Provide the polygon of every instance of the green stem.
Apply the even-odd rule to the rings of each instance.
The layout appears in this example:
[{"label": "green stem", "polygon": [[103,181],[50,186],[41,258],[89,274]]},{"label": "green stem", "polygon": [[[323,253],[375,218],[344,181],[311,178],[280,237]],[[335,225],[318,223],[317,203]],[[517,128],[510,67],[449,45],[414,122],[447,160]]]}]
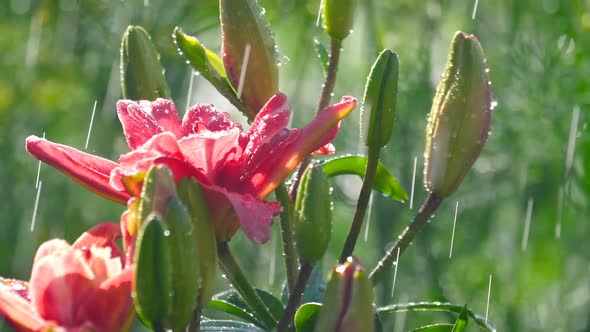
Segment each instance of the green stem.
[{"label": "green stem", "polygon": [[[317,108],[316,113],[317,114],[330,104],[335,85],[342,45],[342,40],[332,38],[330,48],[330,56],[328,64],[328,67]],[[295,199],[300,181],[303,174],[310,162],[311,158],[308,155],[301,163],[292,185],[290,192],[291,201]]]},{"label": "green stem", "polygon": [[219,243],[217,249],[221,267],[224,271],[231,283],[233,285],[249,308],[255,313],[256,317],[260,319],[267,329],[271,329],[276,325],[277,321],[270,312],[268,308],[261,299],[253,286],[242,271],[239,265],[231,253],[231,252],[227,243]]},{"label": "green stem", "polygon": [[387,269],[391,268],[394,261],[398,255],[397,251],[401,255],[414,238],[426,224],[439,206],[443,199],[435,194],[429,193],[422,206],[408,227],[402,233],[393,247],[389,249],[372,271],[369,277],[374,285],[382,280]]},{"label": "green stem", "polygon": [[280,215],[280,219],[282,242],[284,260],[285,266],[288,291],[291,292],[295,284],[298,269],[297,256],[295,251],[292,227],[293,207],[289,194],[284,184],[281,183],[275,190],[275,194],[282,206],[282,210]]},{"label": "green stem", "polygon": [[339,261],[342,265],[350,255],[351,256],[353,252],[359,235],[361,231],[361,229],[370,199],[375,175],[378,164],[380,149],[373,149],[369,147],[368,150],[368,156],[365,174],[359,196],[355,212],[349,232],[341,253]]},{"label": "green stem", "polygon": [[201,320],[202,308],[201,304],[198,304],[193,313],[193,318],[187,330],[189,332],[199,332],[200,330],[200,324]]},{"label": "green stem", "polygon": [[301,266],[301,267],[295,286],[290,293],[289,300],[281,318],[277,326],[276,331],[281,332],[287,331],[288,327],[292,322],[295,314],[300,303],[306,286],[312,271],[313,271],[313,265],[304,261]]}]

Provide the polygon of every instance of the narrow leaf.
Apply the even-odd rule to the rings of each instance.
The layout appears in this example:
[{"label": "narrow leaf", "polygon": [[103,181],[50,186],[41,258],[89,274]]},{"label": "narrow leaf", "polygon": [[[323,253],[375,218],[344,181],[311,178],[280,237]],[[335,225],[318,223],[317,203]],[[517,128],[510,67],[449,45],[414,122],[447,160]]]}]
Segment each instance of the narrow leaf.
[{"label": "narrow leaf", "polygon": [[243,332],[263,332],[266,331],[251,324],[246,323],[237,321],[225,320],[203,320],[200,327],[200,331],[205,332],[222,332],[226,331]]},{"label": "narrow leaf", "polygon": [[410,332],[451,332],[453,328],[453,324],[434,324],[432,325],[424,326],[413,330]]},{"label": "narrow leaf", "polygon": [[316,50],[317,53],[323,68],[324,74],[327,74],[328,69],[329,57],[329,53],[324,45],[317,39],[315,39],[314,42]]},{"label": "narrow leaf", "polygon": [[468,310],[466,306],[464,306],[463,309],[459,315],[453,327],[452,332],[462,332],[465,330],[468,323]]},{"label": "narrow leaf", "polygon": [[[363,156],[346,156],[328,160],[322,164],[325,172],[329,177],[346,174],[355,174],[363,178],[366,170],[367,158]],[[376,173],[373,185],[373,189],[374,189],[391,198],[398,201],[403,202],[408,199],[408,195],[396,178],[391,175],[391,174],[381,162],[379,162]]]}]

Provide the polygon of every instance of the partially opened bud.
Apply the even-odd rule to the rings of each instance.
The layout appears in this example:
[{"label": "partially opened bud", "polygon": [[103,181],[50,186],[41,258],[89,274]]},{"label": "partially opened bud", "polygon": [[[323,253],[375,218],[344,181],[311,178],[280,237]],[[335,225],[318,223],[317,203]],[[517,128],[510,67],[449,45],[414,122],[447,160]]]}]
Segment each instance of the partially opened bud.
[{"label": "partially opened bud", "polygon": [[361,135],[367,147],[377,149],[386,145],[389,141],[392,135],[395,121],[395,114],[397,98],[399,67],[399,62],[396,53],[386,49],[382,51],[378,58],[375,62],[368,77],[361,109]]},{"label": "partially opened bud", "polygon": [[324,28],[330,37],[340,40],[342,40],[350,34],[353,24],[354,4],[356,0],[324,0],[323,7]]},{"label": "partially opened bud", "polygon": [[267,101],[278,92],[278,69],[277,48],[272,31],[264,17],[263,11],[256,0],[220,0],[220,16],[222,31],[222,48],[224,65],[229,78],[238,94],[249,108],[248,118],[253,119]]},{"label": "partially opened bud", "polygon": [[356,258],[349,257],[345,263],[336,265],[328,277],[328,282],[315,328],[315,332],[332,331],[348,332],[361,331],[375,331],[375,324],[373,308],[373,292],[372,287],[364,268]]},{"label": "partially opened bud", "polygon": [[320,259],[326,251],[331,236],[332,226],[332,211],[331,190],[327,176],[320,165],[313,165],[305,171],[301,180],[296,201],[295,210],[296,219],[295,230],[296,247],[300,257],[304,262],[313,263]]},{"label": "partially opened bud", "polygon": [[454,36],[447,64],[441,81],[438,87],[433,103],[426,132],[426,141],[424,173],[425,177],[425,185],[430,192],[442,198],[448,196],[456,189],[479,155],[487,139],[490,128],[492,103],[488,70],[482,49],[476,37],[458,31]]},{"label": "partially opened bud", "polygon": [[129,26],[123,36],[121,46],[121,61],[120,65],[122,89],[123,98],[135,100],[154,100],[159,97],[170,99],[170,95],[164,74],[164,70],[159,61],[158,55],[149,35],[142,27],[136,26]]}]

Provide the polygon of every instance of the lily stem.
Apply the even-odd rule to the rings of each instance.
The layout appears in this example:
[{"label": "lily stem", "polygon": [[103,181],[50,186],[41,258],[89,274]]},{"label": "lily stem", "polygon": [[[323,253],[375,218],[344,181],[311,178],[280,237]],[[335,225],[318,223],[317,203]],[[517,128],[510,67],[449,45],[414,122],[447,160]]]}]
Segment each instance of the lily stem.
[{"label": "lily stem", "polygon": [[285,266],[288,291],[292,292],[297,276],[297,272],[298,268],[297,257],[294,247],[293,230],[292,232],[293,205],[286,187],[282,182],[275,190],[275,195],[280,202],[283,208],[280,215],[280,221],[282,241],[283,253]]},{"label": "lily stem", "polygon": [[202,305],[198,304],[193,313],[193,317],[187,330],[189,332],[199,332],[200,330],[200,326],[202,310]]},{"label": "lily stem", "polygon": [[372,188],[379,159],[380,149],[368,148],[368,156],[365,174],[359,196],[355,212],[349,232],[341,253],[339,261],[342,265],[350,255],[351,257],[358,239],[370,199],[372,191]]},{"label": "lily stem", "polygon": [[372,271],[369,277],[373,284],[376,284],[382,280],[387,269],[391,268],[393,263],[397,256],[398,249],[400,256],[415,237],[427,223],[437,209],[440,205],[443,199],[433,193],[429,193],[420,209],[410,224],[399,237],[396,243],[385,254]]},{"label": "lily stem", "polygon": [[249,308],[253,311],[258,319],[260,319],[267,329],[270,330],[276,325],[277,321],[270,312],[268,308],[261,299],[253,286],[247,278],[232,254],[227,243],[220,243],[217,248],[220,265],[224,271],[232,285],[233,285]]},{"label": "lily stem", "polygon": [[293,320],[295,314],[300,303],[306,286],[312,271],[313,271],[313,264],[303,262],[294,288],[291,290],[288,302],[286,307],[281,318],[280,319],[276,329],[277,332],[286,332]]},{"label": "lily stem", "polygon": [[[322,88],[316,112],[316,114],[320,112],[329,105],[332,97],[335,85],[342,45],[342,40],[331,38],[330,54],[326,76]],[[295,199],[300,181],[303,174],[310,162],[311,158],[308,156],[302,161],[294,180],[290,192],[291,201]]]}]

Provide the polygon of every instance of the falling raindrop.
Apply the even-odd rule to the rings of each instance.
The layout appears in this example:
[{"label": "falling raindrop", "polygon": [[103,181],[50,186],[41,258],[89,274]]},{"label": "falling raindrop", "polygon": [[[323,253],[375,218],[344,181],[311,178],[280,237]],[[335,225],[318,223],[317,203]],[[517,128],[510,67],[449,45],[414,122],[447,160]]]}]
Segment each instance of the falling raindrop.
[{"label": "falling raindrop", "polygon": [[531,221],[534,201],[532,197],[531,196],[528,200],[526,214],[525,219],[525,223],[521,247],[523,251],[526,251],[528,245],[528,241]]},{"label": "falling raindrop", "polygon": [[242,66],[240,74],[238,87],[237,92],[238,96],[241,97],[243,87],[247,68],[248,66],[251,48],[251,46],[248,42],[245,47],[244,57],[242,62]]},{"label": "falling raindrop", "polygon": [[415,188],[416,173],[417,167],[417,156],[415,156],[414,159],[413,170],[412,181],[410,199],[410,209],[413,209],[413,205]]},{"label": "falling raindrop", "polygon": [[190,77],[188,90],[187,97],[186,105],[185,110],[188,111],[188,110],[191,105],[191,99],[193,90],[193,86],[195,74],[195,70],[193,68],[191,71]]},{"label": "falling raindrop", "polygon": [[319,27],[320,23],[321,17],[323,6],[323,0],[321,0],[317,15],[316,23],[316,27]]},{"label": "falling raindrop", "polygon": [[492,278],[492,274],[490,274],[489,277],[488,291],[486,308],[485,321],[488,322],[489,313],[489,309],[491,293]]},{"label": "falling raindrop", "polygon": [[34,205],[33,213],[31,223],[30,231],[33,232],[34,230],[37,213],[38,209],[38,205],[43,182],[41,181],[39,181],[37,189],[36,197]]},{"label": "falling raindrop", "polygon": [[452,257],[453,250],[455,231],[456,227],[456,223],[458,211],[458,207],[459,203],[457,200],[455,207],[454,217],[453,224],[451,241],[450,245],[449,258],[450,260]]},{"label": "falling raindrop", "polygon": [[398,247],[396,255],[396,259],[394,263],[394,273],[392,285],[391,297],[393,298],[395,287],[397,275],[398,268],[399,264],[398,265],[400,252],[400,247]]},{"label": "falling raindrop", "polygon": [[89,126],[86,140],[85,145],[85,150],[89,149],[88,148],[89,141],[93,124],[94,119],[97,105],[97,100],[95,100],[94,103],[92,112]]},{"label": "falling raindrop", "polygon": [[364,241],[367,242],[368,242],[368,238],[370,226],[370,223],[373,210],[373,200],[374,196],[372,195],[371,194],[368,205],[368,210],[366,224],[364,235]]}]

